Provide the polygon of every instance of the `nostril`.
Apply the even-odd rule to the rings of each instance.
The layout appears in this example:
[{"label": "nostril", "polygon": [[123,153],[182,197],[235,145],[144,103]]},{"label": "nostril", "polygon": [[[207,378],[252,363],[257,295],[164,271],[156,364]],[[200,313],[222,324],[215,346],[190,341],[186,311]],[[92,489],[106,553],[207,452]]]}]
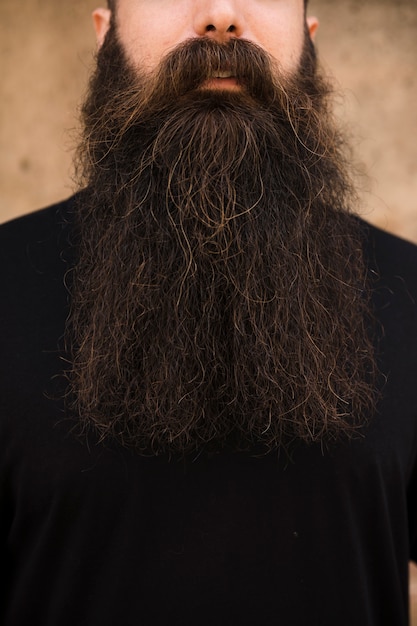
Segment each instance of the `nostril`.
[{"label": "nostril", "polygon": [[[206,26],[206,32],[213,32],[217,31],[216,25],[210,24]],[[226,32],[235,32],[236,30],[236,26],[232,24],[227,28]]]}]

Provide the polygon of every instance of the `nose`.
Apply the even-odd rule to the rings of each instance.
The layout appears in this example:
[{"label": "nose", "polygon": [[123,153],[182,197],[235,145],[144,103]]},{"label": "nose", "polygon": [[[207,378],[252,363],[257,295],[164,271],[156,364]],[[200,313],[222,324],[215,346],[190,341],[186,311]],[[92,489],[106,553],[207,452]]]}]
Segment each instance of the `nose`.
[{"label": "nose", "polygon": [[244,22],[242,10],[238,10],[236,0],[193,0],[194,8],[194,29],[197,36],[206,36],[220,42],[224,42],[234,37],[241,37],[244,31]]}]

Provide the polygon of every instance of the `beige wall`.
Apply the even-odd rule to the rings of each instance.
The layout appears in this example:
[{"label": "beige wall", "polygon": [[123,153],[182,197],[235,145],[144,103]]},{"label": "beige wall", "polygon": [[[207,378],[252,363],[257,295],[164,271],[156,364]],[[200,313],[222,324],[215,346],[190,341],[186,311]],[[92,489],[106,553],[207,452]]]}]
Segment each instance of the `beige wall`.
[{"label": "beige wall", "polygon": [[347,122],[349,130],[354,134],[356,151],[368,174],[367,186],[370,191],[363,199],[368,219],[383,227],[417,241],[417,13],[417,0],[312,0],[312,5],[321,18],[322,26],[318,44],[321,56],[326,66],[330,67],[344,91],[345,97],[339,112]]},{"label": "beige wall", "polygon": [[[311,8],[321,19],[318,46],[322,60],[337,78],[345,93],[337,108],[354,136],[358,157],[365,165],[369,176],[366,185],[370,191],[363,200],[365,215],[370,220],[417,242],[417,0],[311,0]],[[0,99],[0,221],[45,205],[71,193],[71,153],[75,142],[73,129],[76,125],[76,108],[81,98],[94,50],[94,40],[90,24],[90,13],[96,2],[89,0],[0,0],[0,35],[2,95]]]},{"label": "beige wall", "polygon": [[13,215],[28,212],[71,193],[71,154],[74,143],[73,131],[76,123],[76,108],[85,84],[88,69],[91,65],[94,48],[94,39],[90,23],[90,13],[95,3],[89,0],[0,0],[0,71],[2,90],[0,101],[0,222]]}]

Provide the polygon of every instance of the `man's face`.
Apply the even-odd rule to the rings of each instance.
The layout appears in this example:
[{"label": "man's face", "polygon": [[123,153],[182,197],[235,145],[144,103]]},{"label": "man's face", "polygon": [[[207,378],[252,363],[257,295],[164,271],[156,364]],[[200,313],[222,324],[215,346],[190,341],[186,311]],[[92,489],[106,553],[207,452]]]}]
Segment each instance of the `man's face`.
[{"label": "man's face", "polygon": [[[295,71],[299,64],[305,40],[304,0],[117,0],[116,20],[119,39],[132,66],[140,68],[143,72],[152,72],[164,56],[179,44],[189,39],[207,37],[222,43],[232,38],[243,38],[258,45],[269,53],[278,63],[284,73]],[[103,41],[110,24],[111,12],[106,9],[98,9],[92,14],[99,44]],[[210,81],[209,88],[240,89],[235,80],[226,73]],[[309,16],[307,23],[310,36],[313,37],[317,27],[317,20]]]}]

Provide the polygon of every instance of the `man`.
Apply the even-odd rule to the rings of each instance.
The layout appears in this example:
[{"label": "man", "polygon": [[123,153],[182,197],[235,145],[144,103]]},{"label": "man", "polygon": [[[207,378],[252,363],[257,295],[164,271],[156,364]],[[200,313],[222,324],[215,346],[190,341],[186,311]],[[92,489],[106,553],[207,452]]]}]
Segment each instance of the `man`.
[{"label": "man", "polygon": [[83,134],[77,159],[80,192],[69,201],[2,226],[2,329],[1,484],[3,589],[2,624],[12,625],[121,624],[264,624],[372,626],[408,624],[407,563],[416,556],[416,456],[417,252],[413,246],[367,225],[353,214],[356,203],[343,138],[332,123],[329,86],[317,68],[313,40],[318,21],[306,17],[303,1],[118,0],[93,13],[100,51],[83,110]]}]

